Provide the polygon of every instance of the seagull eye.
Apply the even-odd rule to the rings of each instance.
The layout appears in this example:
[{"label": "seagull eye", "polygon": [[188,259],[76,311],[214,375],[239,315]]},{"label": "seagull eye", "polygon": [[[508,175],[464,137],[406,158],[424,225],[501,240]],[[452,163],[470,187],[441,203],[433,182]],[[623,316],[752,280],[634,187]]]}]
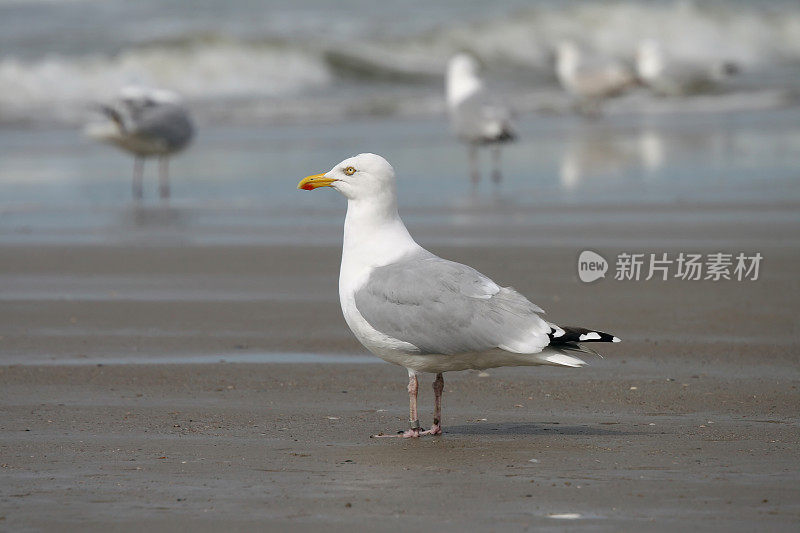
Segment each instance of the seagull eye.
[{"label": "seagull eye", "polygon": [[356,171],[357,170],[353,167],[351,166],[346,168],[345,168],[343,172],[347,175],[349,176],[353,175]]}]

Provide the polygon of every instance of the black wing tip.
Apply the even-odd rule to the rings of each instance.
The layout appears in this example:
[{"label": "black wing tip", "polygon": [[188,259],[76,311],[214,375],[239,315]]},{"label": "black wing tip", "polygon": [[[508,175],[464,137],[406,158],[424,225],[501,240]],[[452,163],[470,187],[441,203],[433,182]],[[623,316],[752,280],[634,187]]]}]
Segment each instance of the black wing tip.
[{"label": "black wing tip", "polygon": [[492,140],[495,142],[509,142],[514,141],[518,138],[516,132],[510,129],[505,128]]},{"label": "black wing tip", "polygon": [[725,75],[731,76],[740,74],[741,70],[740,66],[736,63],[728,61],[728,62],[723,63],[722,69]]},{"label": "black wing tip", "polygon": [[498,134],[490,137],[488,136],[481,139],[480,143],[485,144],[501,143],[512,142],[517,140],[517,136],[516,132],[507,128],[505,128]]},{"label": "black wing tip", "polygon": [[615,343],[622,342],[620,338],[614,335],[607,333],[590,329],[570,326],[557,326],[552,328],[548,336],[550,339],[550,343],[555,345],[569,343],[592,342],[610,342]]},{"label": "black wing tip", "polygon": [[501,133],[497,138],[498,141],[506,142],[516,140],[517,136],[516,132],[512,130],[508,129],[504,129]]}]

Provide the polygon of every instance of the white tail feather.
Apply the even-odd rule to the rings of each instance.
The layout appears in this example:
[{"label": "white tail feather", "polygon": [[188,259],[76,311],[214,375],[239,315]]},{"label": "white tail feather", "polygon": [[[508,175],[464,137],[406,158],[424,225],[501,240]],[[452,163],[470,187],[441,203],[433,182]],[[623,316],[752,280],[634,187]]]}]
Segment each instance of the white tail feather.
[{"label": "white tail feather", "polygon": [[541,354],[539,359],[542,363],[542,364],[558,366],[564,366],[578,368],[586,365],[587,363],[581,359],[564,354],[559,353],[551,354]]}]

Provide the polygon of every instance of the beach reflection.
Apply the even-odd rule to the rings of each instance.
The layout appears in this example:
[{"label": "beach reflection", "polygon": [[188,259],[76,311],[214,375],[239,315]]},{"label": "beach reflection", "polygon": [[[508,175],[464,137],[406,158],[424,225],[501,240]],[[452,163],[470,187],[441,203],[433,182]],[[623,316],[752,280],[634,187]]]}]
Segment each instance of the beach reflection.
[{"label": "beach reflection", "polygon": [[646,129],[639,135],[638,144],[639,157],[644,171],[643,173],[644,177],[650,179],[662,168],[665,163],[666,153],[665,141],[662,135],[658,131],[651,129]]},{"label": "beach reflection", "polygon": [[170,205],[148,206],[135,204],[123,211],[121,223],[123,227],[128,227],[142,229],[150,229],[167,228],[176,229],[187,226],[188,220],[188,213]]},{"label": "beach reflection", "polygon": [[586,131],[580,131],[566,141],[559,167],[559,180],[562,191],[573,192],[579,190],[588,180],[601,177],[605,180],[611,179],[616,180],[637,163],[638,155],[634,149],[626,143],[626,139],[605,129],[593,129]]}]

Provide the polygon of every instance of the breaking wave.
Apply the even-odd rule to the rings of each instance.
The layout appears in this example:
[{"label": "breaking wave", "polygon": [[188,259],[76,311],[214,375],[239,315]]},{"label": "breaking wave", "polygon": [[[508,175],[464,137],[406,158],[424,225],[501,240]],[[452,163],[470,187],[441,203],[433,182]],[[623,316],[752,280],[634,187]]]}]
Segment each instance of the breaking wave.
[{"label": "breaking wave", "polygon": [[210,43],[195,43],[180,45],[156,45],[125,50],[111,57],[96,55],[74,57],[52,56],[31,62],[24,62],[13,57],[0,59],[0,86],[4,87],[0,100],[0,116],[7,121],[24,119],[25,114],[44,108],[55,113],[54,119],[72,121],[85,114],[84,106],[91,102],[109,98],[123,86],[131,84],[170,88],[184,95],[188,100],[233,99],[248,97],[277,97],[291,92],[327,85],[330,80],[329,72],[317,58],[297,49],[281,46],[252,45],[216,40]]},{"label": "breaking wave", "polygon": [[552,92],[555,88],[551,64],[553,45],[563,38],[573,38],[597,52],[630,60],[637,43],[644,38],[657,38],[672,55],[701,60],[733,60],[764,83],[760,90],[774,89],[775,80],[797,92],[800,85],[800,5],[778,3],[765,8],[739,4],[647,3],[622,2],[575,4],[562,7],[543,5],[481,20],[457,21],[399,38],[394,30],[389,38],[373,37],[358,41],[265,35],[247,36],[191,32],[169,39],[155,39],[109,52],[97,51],[91,54],[52,54],[23,59],[11,53],[0,57],[0,122],[83,122],[89,102],[111,97],[121,86],[132,83],[169,88],[180,92],[191,102],[208,104],[210,109],[234,111],[239,104],[252,108],[255,102],[263,112],[259,116],[305,116],[334,106],[339,113],[414,112],[412,101],[428,110],[437,106],[445,62],[452,53],[467,49],[477,54],[497,77],[511,80],[508,91],[517,97],[537,91]]}]

